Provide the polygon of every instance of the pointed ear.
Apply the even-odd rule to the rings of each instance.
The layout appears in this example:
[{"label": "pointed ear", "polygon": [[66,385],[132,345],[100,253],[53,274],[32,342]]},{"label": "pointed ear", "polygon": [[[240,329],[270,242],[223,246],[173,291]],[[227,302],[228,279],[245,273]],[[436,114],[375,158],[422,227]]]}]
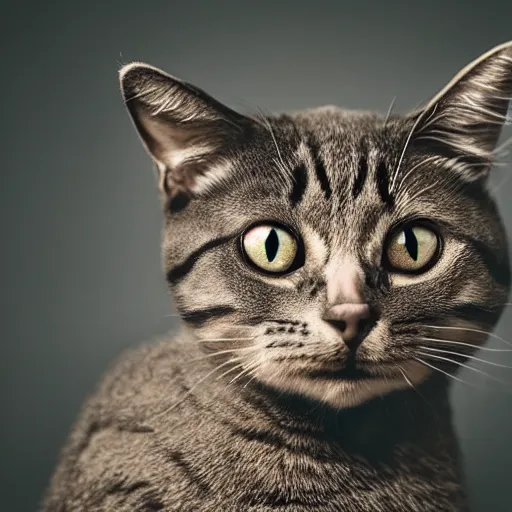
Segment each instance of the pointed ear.
[{"label": "pointed ear", "polygon": [[156,68],[143,63],[133,63],[123,67],[120,71],[120,82],[123,98],[136,128],[146,149],[157,166],[159,173],[159,187],[167,195],[171,197],[181,193],[193,193],[200,192],[212,182],[219,178],[218,174],[222,172],[217,164],[221,163],[228,155],[230,150],[247,136],[252,127],[252,121],[223,105],[196,87],[171,76]]},{"label": "pointed ear", "polygon": [[414,114],[415,118],[410,141],[416,148],[422,148],[448,158],[457,169],[462,170],[465,178],[472,181],[482,179],[486,177],[493,162],[497,143],[503,126],[507,121],[507,115],[512,92],[512,41],[494,48],[477,59],[463,69],[419,113]]}]

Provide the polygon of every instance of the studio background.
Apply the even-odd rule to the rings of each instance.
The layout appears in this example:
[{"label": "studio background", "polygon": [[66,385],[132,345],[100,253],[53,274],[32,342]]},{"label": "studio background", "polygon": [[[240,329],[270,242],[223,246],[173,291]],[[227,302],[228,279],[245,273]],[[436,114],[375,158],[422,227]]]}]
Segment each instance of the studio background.
[{"label": "studio background", "polygon": [[[429,99],[462,67],[496,44],[512,39],[512,1],[448,2],[301,2],[292,0],[277,2],[143,2],[126,0],[122,2],[0,1],[0,24],[1,266],[2,274],[1,337],[0,510],[8,512],[35,511],[54,468],[59,452],[82,402],[120,350],[176,327],[161,270],[159,249],[161,218],[154,173],[120,100],[117,75],[120,65],[136,59],[148,62],[201,87],[236,109],[277,111],[330,104],[385,112],[396,95],[396,111],[406,111]],[[459,377],[476,385],[476,389],[456,382],[453,392],[456,422],[464,453],[474,512],[511,511],[512,437],[512,387],[501,387],[467,369]],[[496,171],[497,195],[509,234],[512,230],[512,165]],[[511,340],[512,308],[508,308],[496,332]],[[497,377],[512,380],[512,371],[478,365]],[[496,362],[512,364],[512,357],[500,357]],[[493,339],[491,346],[504,348],[504,343]]]}]

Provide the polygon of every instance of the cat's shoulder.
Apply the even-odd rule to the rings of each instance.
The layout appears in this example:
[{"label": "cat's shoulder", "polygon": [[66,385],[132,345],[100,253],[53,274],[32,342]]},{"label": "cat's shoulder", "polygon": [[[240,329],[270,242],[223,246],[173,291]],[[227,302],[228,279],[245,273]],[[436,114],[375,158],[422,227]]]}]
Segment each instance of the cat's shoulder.
[{"label": "cat's shoulder", "polygon": [[[100,382],[83,406],[60,457],[60,461],[44,503],[43,511],[61,510],[62,503],[66,503],[66,510],[100,510],[100,500],[102,510],[141,510],[140,503],[149,498],[149,488],[145,485],[138,492],[137,480],[141,474],[148,471],[146,465],[160,468],[152,460],[160,434],[154,430],[152,420],[172,404],[179,394],[179,385],[175,384],[179,377],[179,362],[182,357],[185,342],[179,335],[162,337],[125,350],[110,364]],[[135,479],[133,490],[126,497],[124,484],[111,484],[119,480],[119,475],[124,475],[126,479]]]},{"label": "cat's shoulder", "polygon": [[179,363],[183,348],[185,342],[180,334],[168,334],[170,335],[161,336],[125,349],[117,356],[107,368],[102,383],[103,386],[108,386],[109,381],[115,382],[119,379],[123,380],[128,379],[143,379],[150,376],[154,370],[162,369],[167,373],[171,373],[179,369]]},{"label": "cat's shoulder", "polygon": [[181,388],[178,384],[183,368],[183,358],[187,357],[186,349],[187,341],[183,335],[177,334],[160,337],[124,350],[107,368],[98,385],[91,395],[85,407],[96,416],[116,418],[123,418],[144,417],[164,403],[172,400],[181,393]]}]

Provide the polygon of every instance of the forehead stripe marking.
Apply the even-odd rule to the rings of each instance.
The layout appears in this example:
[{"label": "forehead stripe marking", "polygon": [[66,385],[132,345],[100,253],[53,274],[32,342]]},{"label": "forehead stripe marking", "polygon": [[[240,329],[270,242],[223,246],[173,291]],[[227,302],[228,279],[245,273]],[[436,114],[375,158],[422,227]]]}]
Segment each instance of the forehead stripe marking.
[{"label": "forehead stripe marking", "polygon": [[386,166],[384,162],[380,162],[377,168],[376,175],[376,181],[379,194],[383,202],[390,207],[394,205],[394,197],[390,194],[389,187],[388,175],[387,171]]},{"label": "forehead stripe marking", "polygon": [[329,200],[332,195],[332,191],[330,183],[322,160],[318,154],[318,148],[314,144],[310,143],[310,147],[315,168],[316,176],[324,193],[326,199]]},{"label": "forehead stripe marking", "polygon": [[308,183],[308,178],[307,171],[304,165],[302,164],[295,168],[293,175],[293,187],[289,197],[292,207],[295,207],[299,204],[303,197]]},{"label": "forehead stripe marking", "polygon": [[362,155],[359,160],[356,178],[354,182],[353,189],[353,199],[357,198],[362,191],[366,180],[368,170],[367,165],[365,158]]}]

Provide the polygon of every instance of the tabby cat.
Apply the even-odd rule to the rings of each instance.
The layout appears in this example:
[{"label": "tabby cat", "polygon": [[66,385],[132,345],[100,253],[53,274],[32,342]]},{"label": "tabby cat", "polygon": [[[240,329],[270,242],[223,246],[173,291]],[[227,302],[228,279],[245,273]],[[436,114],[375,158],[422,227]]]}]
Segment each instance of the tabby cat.
[{"label": "tabby cat", "polygon": [[343,110],[331,106],[272,116],[247,116],[235,112],[197,88],[147,64],[133,63],[121,68],[120,79],[124,101],[142,141],[157,168],[165,221],[163,256],[166,276],[184,327],[175,339],[163,339],[130,351],[113,367],[84,408],[64,450],[42,507],[45,512],[118,511],[294,511],[465,511],[469,508],[448,399],[450,377],[486,340],[501,314],[511,285],[505,231],[486,185],[512,94],[512,45],[510,41],[490,50],[464,69],[425,106],[405,116]]}]

